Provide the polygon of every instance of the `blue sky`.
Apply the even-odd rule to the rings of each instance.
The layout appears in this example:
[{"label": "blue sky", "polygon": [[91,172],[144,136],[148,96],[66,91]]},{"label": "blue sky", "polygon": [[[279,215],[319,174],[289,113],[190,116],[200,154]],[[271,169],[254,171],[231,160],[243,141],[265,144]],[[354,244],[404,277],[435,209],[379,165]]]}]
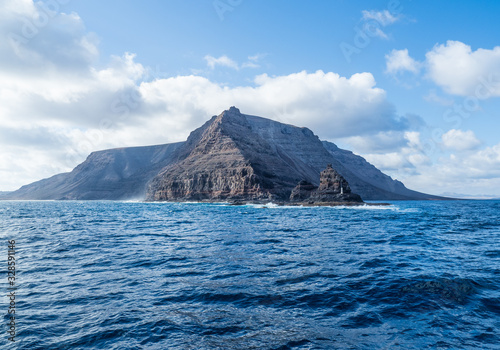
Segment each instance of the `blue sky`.
[{"label": "blue sky", "polygon": [[500,58],[499,25],[500,3],[491,1],[342,1],[186,0],[156,1],[0,0],[0,190],[13,190],[24,184],[71,169],[93,151],[105,148],[163,143],[184,140],[190,132],[211,116],[235,104],[244,113],[255,114],[292,124],[309,127],[321,137],[361,155],[388,174],[402,181],[410,188],[435,194],[451,193],[500,195]]}]

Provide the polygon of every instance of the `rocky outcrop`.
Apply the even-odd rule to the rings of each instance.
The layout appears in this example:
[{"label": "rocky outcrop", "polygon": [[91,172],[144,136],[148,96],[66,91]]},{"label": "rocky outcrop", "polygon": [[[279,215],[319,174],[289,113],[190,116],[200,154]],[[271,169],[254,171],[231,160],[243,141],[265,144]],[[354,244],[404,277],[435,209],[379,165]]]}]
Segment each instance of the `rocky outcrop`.
[{"label": "rocky outcrop", "polygon": [[317,190],[318,186],[315,185],[305,180],[301,180],[298,184],[292,191],[291,195],[290,196],[290,201],[295,202],[301,202],[308,201],[311,197],[313,191]]},{"label": "rocky outcrop", "polygon": [[290,198],[291,201],[295,201],[308,202],[309,204],[316,203],[349,202],[363,202],[359,195],[352,193],[351,189],[348,183],[338,172],[333,169],[331,164],[328,164],[326,169],[321,172],[320,177],[320,183],[319,187],[315,186],[307,181],[301,181],[292,191]]},{"label": "rocky outcrop", "polygon": [[165,200],[179,201],[186,200],[267,200],[288,201],[292,198],[301,198],[305,195],[304,188],[294,189],[301,180],[307,182],[304,186],[320,187],[319,174],[329,164],[348,182],[352,191],[361,195],[366,200],[435,199],[441,198],[409,190],[400,182],[392,179],[352,152],[340,149],[335,144],[320,140],[311,130],[281,123],[265,118],[242,114],[237,108],[233,107],[218,116],[214,116],[202,126],[192,132],[187,141],[164,145],[115,149],[95,152],[71,172],[57,175],[25,186],[16,191],[1,195],[0,199],[132,199]]}]

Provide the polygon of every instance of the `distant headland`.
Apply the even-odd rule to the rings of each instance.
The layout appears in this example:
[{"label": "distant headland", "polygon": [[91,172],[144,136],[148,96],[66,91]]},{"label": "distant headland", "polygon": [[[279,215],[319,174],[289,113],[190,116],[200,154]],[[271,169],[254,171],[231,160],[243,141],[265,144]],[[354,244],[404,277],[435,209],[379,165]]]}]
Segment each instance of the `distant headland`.
[{"label": "distant headland", "polygon": [[94,152],[71,172],[57,175],[22,187],[16,191],[2,194],[1,199],[48,200],[117,200],[134,199],[151,201],[248,202],[265,202],[288,203],[294,205],[317,205],[334,204],[355,205],[367,200],[423,200],[444,198],[409,190],[400,182],[384,174],[364,159],[327,141],[322,141],[308,128],[294,126],[255,116],[242,114],[235,106],[208,120],[203,126],[191,132],[188,141],[155,146],[123,148]]}]

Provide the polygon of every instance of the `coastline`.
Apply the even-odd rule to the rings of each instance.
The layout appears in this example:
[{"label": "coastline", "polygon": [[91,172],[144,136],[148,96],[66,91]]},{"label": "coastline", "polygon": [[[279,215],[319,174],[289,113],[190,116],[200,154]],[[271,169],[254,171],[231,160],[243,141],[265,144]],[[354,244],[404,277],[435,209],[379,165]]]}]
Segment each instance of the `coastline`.
[{"label": "coastline", "polygon": [[382,202],[353,202],[349,201],[343,202],[295,202],[276,201],[251,200],[247,201],[239,200],[230,202],[226,200],[224,201],[211,200],[207,200],[193,201],[195,200],[184,201],[143,201],[150,203],[188,203],[211,204],[225,204],[231,206],[258,205],[266,205],[273,204],[279,206],[313,207],[327,207],[350,206],[390,206],[394,204]]}]

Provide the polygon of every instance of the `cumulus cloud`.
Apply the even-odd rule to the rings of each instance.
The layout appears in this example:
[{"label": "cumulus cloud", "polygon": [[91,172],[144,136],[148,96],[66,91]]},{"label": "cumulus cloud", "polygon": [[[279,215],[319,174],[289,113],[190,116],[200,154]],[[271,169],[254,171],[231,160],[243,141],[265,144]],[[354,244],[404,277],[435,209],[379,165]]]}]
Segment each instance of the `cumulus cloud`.
[{"label": "cumulus cloud", "polygon": [[248,61],[242,64],[241,67],[244,68],[260,68],[260,64],[258,63],[261,59],[265,57],[267,55],[262,54],[259,54],[251,56],[248,57]]},{"label": "cumulus cloud", "polygon": [[[480,148],[481,143],[472,132],[453,129],[445,133],[442,138],[443,146],[453,152],[449,155],[430,153],[425,145],[425,138],[419,131],[407,131],[403,133],[406,141],[402,146],[395,144],[393,149],[388,148],[380,152],[371,152],[367,149],[361,152],[366,159],[384,172],[402,181],[409,188],[433,194],[440,194],[446,192],[451,192],[469,194],[484,194],[500,196],[498,189],[500,185],[500,144],[489,147]],[[354,150],[358,152],[357,145],[353,142]]]},{"label": "cumulus cloud", "polygon": [[[385,56],[386,60],[386,72],[392,74],[407,71],[417,74],[423,69],[426,77],[444,90],[448,94],[471,97],[481,100],[500,96],[500,46],[490,49],[479,48],[473,52],[470,46],[458,41],[447,41],[446,44],[437,45],[425,54],[425,62],[418,62],[410,56],[407,49],[399,50],[393,50]],[[435,92],[431,92],[425,99],[445,105],[450,105],[449,100],[437,96]]]},{"label": "cumulus cloud", "polygon": [[461,151],[470,150],[477,148],[480,144],[480,141],[476,137],[473,131],[469,130],[465,131],[455,129],[451,129],[442,136],[442,140],[445,147],[449,149]]},{"label": "cumulus cloud", "polygon": [[2,37],[0,44],[0,53],[2,57],[2,68],[18,74],[38,74],[42,71],[62,70],[75,72],[84,70],[98,57],[97,40],[95,35],[86,32],[82,19],[76,14],[56,13],[53,8],[49,7],[42,2],[34,3],[28,0],[20,1],[5,1],[1,3],[2,9],[0,13],[0,30]]},{"label": "cumulus cloud", "polygon": [[[191,130],[201,125],[212,115],[218,113],[232,105],[238,106],[243,113],[259,115],[296,125],[309,127],[323,138],[334,138],[404,129],[407,125],[406,119],[396,117],[393,106],[387,102],[384,90],[375,87],[375,80],[370,73],[355,74],[349,78],[320,71],[313,73],[302,72],[283,76],[271,77],[263,74],[256,78],[254,86],[227,87],[200,76],[181,76],[134,84],[134,77],[141,72],[141,66],[135,63],[132,54],[116,59],[115,65],[100,71],[90,72],[80,91],[64,98],[49,98],[44,91],[37,95],[32,91],[30,100],[20,104],[5,100],[1,101],[5,113],[0,117],[4,130],[18,139],[26,148],[35,147],[46,150],[46,155],[38,159],[52,158],[44,171],[24,172],[12,182],[27,182],[53,174],[53,170],[67,171],[80,162],[91,152],[99,149],[123,146],[155,144],[185,140]],[[0,140],[3,154],[19,153],[14,164],[10,158],[5,159],[4,167],[8,168],[32,161],[28,152],[19,152],[21,145],[12,145],[7,138]],[[22,90],[18,90],[18,98],[22,101]],[[71,96],[71,103],[65,100]]]},{"label": "cumulus cloud", "polygon": [[[364,155],[364,157],[375,165],[380,169],[400,179],[409,176],[413,176],[418,173],[418,168],[432,163],[430,159],[423,150],[420,132],[416,131],[395,132],[376,135],[376,137],[360,138],[359,142],[352,143],[354,149]],[[385,148],[379,146],[385,144]]]},{"label": "cumulus cloud", "polygon": [[344,138],[340,142],[344,142],[361,154],[386,154],[391,151],[405,146],[408,142],[405,138],[405,131],[382,131],[373,135],[355,136]]},{"label": "cumulus cloud", "polygon": [[473,176],[478,179],[484,179],[500,177],[500,143],[491,147],[487,147],[469,155],[463,158],[459,157],[455,157],[453,160],[462,166],[462,173],[466,172],[469,168],[471,171]]},{"label": "cumulus cloud", "polygon": [[469,194],[483,194],[500,196],[498,189],[500,186],[500,143],[491,147],[487,147],[473,152],[461,152],[452,154],[446,157],[440,157],[438,161],[428,166],[423,166],[419,168],[419,173],[408,177],[402,177],[408,187],[424,191],[434,187],[436,194],[447,192],[451,192]]},{"label": "cumulus cloud", "polygon": [[427,74],[432,81],[444,89],[447,93],[463,96],[474,96],[480,99],[496,96],[500,96],[500,45],[490,50],[480,48],[473,51],[470,46],[458,41],[449,41],[445,44],[437,45],[430,51],[426,55]]},{"label": "cumulus cloud", "polygon": [[416,74],[420,71],[421,64],[409,56],[408,49],[398,50],[393,49],[389,54],[385,55],[386,63],[386,73],[393,74],[408,71]]},{"label": "cumulus cloud", "polygon": [[342,77],[335,73],[319,71],[312,73],[304,71],[284,76],[271,77],[265,74],[255,77],[255,86],[225,87],[199,76],[182,76],[141,84],[140,92],[146,104],[153,107],[159,113],[174,115],[174,111],[178,113],[176,119],[183,129],[195,127],[190,121],[195,120],[199,123],[208,115],[219,112],[233,104],[239,107],[244,113],[264,116],[284,122],[302,126],[307,126],[316,131],[323,137],[331,138],[374,133],[385,130],[401,130],[407,126],[406,119],[397,117],[394,112],[394,108],[386,99],[385,91],[375,87],[375,80],[370,73],[355,74],[349,78]]}]

